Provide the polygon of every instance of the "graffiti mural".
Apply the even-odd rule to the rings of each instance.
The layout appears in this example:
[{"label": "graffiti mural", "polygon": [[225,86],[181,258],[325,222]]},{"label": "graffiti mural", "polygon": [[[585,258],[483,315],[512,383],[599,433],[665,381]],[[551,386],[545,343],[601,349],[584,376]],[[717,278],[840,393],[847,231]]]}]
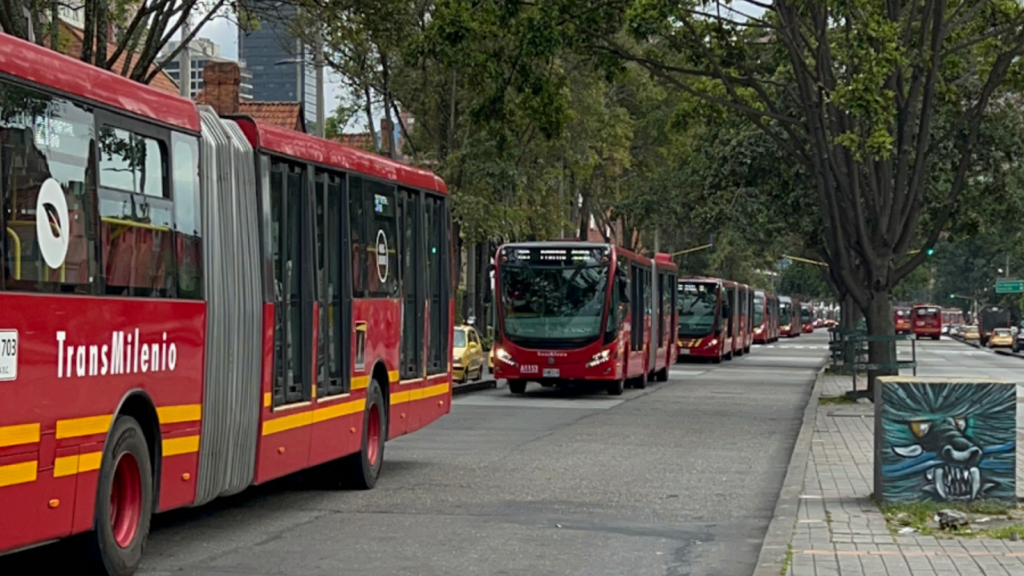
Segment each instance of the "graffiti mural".
[{"label": "graffiti mural", "polygon": [[949,502],[984,500],[1016,501],[1015,473],[1016,461],[1016,385],[1011,383],[951,381],[926,382],[916,378],[881,378],[876,392],[880,397],[875,409],[875,494],[885,503],[920,501]]}]

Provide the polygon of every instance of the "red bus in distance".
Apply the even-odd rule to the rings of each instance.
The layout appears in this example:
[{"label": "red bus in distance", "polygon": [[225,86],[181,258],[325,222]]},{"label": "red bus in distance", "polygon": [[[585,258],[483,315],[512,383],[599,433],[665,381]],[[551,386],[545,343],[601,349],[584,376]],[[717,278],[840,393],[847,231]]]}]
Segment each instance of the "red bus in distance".
[{"label": "red bus in distance", "polygon": [[778,340],[778,297],[772,293],[764,290],[754,290],[753,341],[757,344],[768,344]]},{"label": "red bus in distance", "polygon": [[911,320],[913,333],[916,338],[929,337],[935,340],[940,339],[942,331],[942,319],[941,308],[934,305],[919,304],[914,306],[911,311]]},{"label": "red bus in distance", "polygon": [[210,110],[30,43],[0,33],[0,93],[5,115],[0,127],[0,186],[5,224],[0,338],[11,344],[0,349],[0,503],[0,554],[81,533],[90,553],[68,562],[118,576],[131,575],[139,564],[153,513],[201,504],[315,465],[329,483],[371,489],[380,475],[386,441],[429,425],[450,411],[452,298],[450,211],[445,184],[434,174],[334,143],[242,118],[220,118]]},{"label": "red bus in distance", "polygon": [[[586,242],[555,241],[502,244],[495,255],[496,327],[495,378],[508,379],[511,394],[523,394],[530,381],[548,387],[580,384],[601,387],[612,395],[621,395],[625,387],[644,387],[649,372],[651,337],[651,291],[653,276],[652,261],[614,245]],[[659,379],[668,379],[667,365]]]},{"label": "red bus in distance", "polygon": [[813,333],[815,329],[815,312],[812,306],[808,304],[800,306],[800,321],[803,333]]},{"label": "red bus in distance", "polygon": [[736,298],[736,302],[738,313],[736,339],[736,355],[742,355],[749,352],[753,342],[753,334],[752,313],[753,305],[752,298],[753,294],[752,290],[748,285],[737,283]]},{"label": "red bus in distance", "polygon": [[911,309],[906,307],[894,307],[894,328],[896,334],[908,334],[912,333],[911,313]]},{"label": "red bus in distance", "polygon": [[720,279],[704,277],[685,277],[679,279],[677,284],[678,316],[678,358],[688,357],[707,358],[716,363],[732,356],[732,339],[728,329],[728,304],[725,286],[726,282]]},{"label": "red bus in distance", "polygon": [[780,335],[788,338],[797,337],[802,333],[801,312],[801,304],[797,298],[786,296],[780,296]]},{"label": "red bus in distance", "polygon": [[678,275],[678,266],[673,263],[670,255],[662,253],[657,253],[654,259],[658,280],[655,294],[658,308],[657,345],[650,346],[654,351],[654,359],[650,364],[648,372],[648,380],[661,381],[668,381],[670,366],[675,363],[677,355],[676,339],[677,325],[676,294],[676,283]]}]

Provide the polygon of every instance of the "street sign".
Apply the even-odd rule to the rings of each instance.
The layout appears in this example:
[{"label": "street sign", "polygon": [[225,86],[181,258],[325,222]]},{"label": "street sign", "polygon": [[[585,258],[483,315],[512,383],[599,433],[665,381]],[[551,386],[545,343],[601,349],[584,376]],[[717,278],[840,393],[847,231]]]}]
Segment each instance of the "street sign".
[{"label": "street sign", "polygon": [[1024,280],[1019,280],[1001,279],[996,281],[995,290],[997,294],[1024,293]]}]

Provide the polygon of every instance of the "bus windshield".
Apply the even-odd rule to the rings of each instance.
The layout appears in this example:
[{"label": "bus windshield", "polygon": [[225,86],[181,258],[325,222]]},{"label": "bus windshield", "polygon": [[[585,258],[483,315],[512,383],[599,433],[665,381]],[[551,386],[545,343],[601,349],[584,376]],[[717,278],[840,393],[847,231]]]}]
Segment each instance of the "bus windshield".
[{"label": "bus windshield", "polygon": [[800,315],[801,322],[805,324],[811,322],[811,311],[806,308],[801,308]]},{"label": "bus windshield", "polygon": [[786,302],[780,302],[780,325],[786,325],[790,324],[791,320],[791,304]]},{"label": "bus windshield", "polygon": [[609,268],[608,264],[588,265],[553,265],[528,263],[520,265],[505,265],[500,268],[500,278],[504,332],[514,343],[527,344],[531,341],[579,343],[596,338],[602,333]]},{"label": "bus windshield", "polygon": [[764,312],[765,300],[761,297],[755,297],[754,301],[753,324],[755,326],[759,326],[763,323],[764,319]]},{"label": "bus windshield", "polygon": [[710,334],[715,326],[718,313],[717,285],[710,283],[683,283],[678,285],[678,299],[679,307],[678,336],[702,336]]}]

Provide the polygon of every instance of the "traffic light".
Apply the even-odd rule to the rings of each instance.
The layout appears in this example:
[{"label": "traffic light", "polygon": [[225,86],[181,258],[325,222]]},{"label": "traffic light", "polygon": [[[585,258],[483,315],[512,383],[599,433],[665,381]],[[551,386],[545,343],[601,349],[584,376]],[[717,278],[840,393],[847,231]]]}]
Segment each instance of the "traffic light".
[{"label": "traffic light", "polygon": [[926,251],[926,256],[931,257],[934,253],[934,248],[928,248]]}]

